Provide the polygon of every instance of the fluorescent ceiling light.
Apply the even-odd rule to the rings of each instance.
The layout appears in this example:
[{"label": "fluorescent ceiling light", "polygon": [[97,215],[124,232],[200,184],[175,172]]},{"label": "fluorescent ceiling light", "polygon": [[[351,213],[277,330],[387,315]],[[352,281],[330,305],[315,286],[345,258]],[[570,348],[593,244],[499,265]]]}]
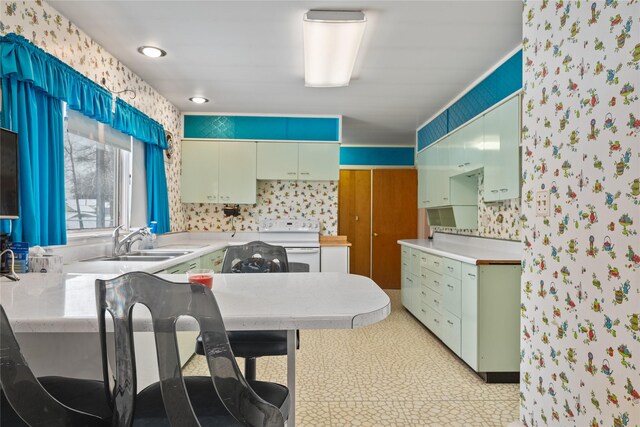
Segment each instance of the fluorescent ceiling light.
[{"label": "fluorescent ceiling light", "polygon": [[303,27],[304,35],[305,75],[305,85],[309,87],[335,87],[348,86],[366,25],[366,17],[362,11],[332,11],[310,10],[304,16]]},{"label": "fluorescent ceiling light", "polygon": [[138,48],[138,52],[148,57],[155,58],[166,56],[166,51],[163,50],[159,48],[151,46],[142,46]]},{"label": "fluorescent ceiling light", "polygon": [[190,101],[197,104],[203,104],[209,102],[209,100],[208,99],[203,97],[196,96],[194,97],[189,98]]}]

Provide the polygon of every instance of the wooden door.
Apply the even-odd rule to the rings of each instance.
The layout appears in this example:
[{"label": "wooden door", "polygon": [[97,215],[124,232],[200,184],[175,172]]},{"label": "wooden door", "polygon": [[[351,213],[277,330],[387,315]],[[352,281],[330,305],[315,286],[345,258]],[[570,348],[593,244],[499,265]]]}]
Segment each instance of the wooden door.
[{"label": "wooden door", "polygon": [[372,279],[383,288],[400,288],[401,278],[401,249],[396,240],[403,239],[412,239],[417,237],[417,174],[415,169],[377,169],[373,171],[372,188],[372,259],[371,263]]},{"label": "wooden door", "polygon": [[340,170],[338,205],[338,234],[347,236],[347,240],[352,244],[350,251],[350,273],[370,277],[371,235],[371,170]]}]

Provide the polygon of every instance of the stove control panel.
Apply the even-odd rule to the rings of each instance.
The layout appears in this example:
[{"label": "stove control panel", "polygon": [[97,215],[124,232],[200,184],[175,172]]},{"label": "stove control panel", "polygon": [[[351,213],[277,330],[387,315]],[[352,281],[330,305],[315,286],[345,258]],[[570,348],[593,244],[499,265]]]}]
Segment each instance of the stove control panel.
[{"label": "stove control panel", "polygon": [[306,232],[319,233],[320,229],[319,220],[311,219],[261,219],[258,224],[260,232]]}]

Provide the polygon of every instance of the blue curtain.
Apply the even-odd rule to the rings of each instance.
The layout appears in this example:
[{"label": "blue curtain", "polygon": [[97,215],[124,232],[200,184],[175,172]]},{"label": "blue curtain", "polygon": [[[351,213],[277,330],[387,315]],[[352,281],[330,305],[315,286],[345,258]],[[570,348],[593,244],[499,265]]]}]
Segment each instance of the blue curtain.
[{"label": "blue curtain", "polygon": [[[168,145],[163,126],[120,99],[116,99],[116,109],[112,115],[112,94],[61,61],[37,47],[21,36],[11,33],[0,37],[0,76],[3,86],[20,83],[34,95],[7,105],[3,99],[3,124],[19,133],[19,139],[27,141],[32,138],[28,135],[23,137],[22,132],[30,132],[22,125],[18,126],[11,118],[32,110],[28,104],[36,93],[54,100],[67,102],[69,108],[76,110],[89,117],[107,124],[144,142],[146,148],[147,184],[149,221],[158,221],[158,232],[165,232],[170,230],[167,187],[162,150],[167,149]],[[62,206],[62,226],[64,226],[64,162],[62,141],[59,150],[53,141],[39,136],[29,146],[33,157],[46,150],[52,158],[60,154],[60,169],[53,169],[58,163],[50,163],[44,171],[62,175],[60,187],[55,178],[50,184],[55,190],[43,195],[36,189],[33,197],[42,199],[51,205]],[[38,236],[34,235],[32,240],[25,238],[31,244],[52,244],[66,239],[66,231],[58,238],[57,211],[40,213],[30,211],[37,208],[43,211],[45,204],[42,208],[21,197],[21,211],[25,217],[46,217],[48,225],[42,225]],[[40,122],[31,120],[31,127],[47,122],[51,132],[56,132],[58,127],[62,128],[62,117],[60,112],[59,121],[54,124],[57,113],[40,110]],[[36,168],[20,169],[20,183],[28,192],[32,182],[38,182],[41,169]],[[14,236],[19,236],[26,227],[19,225],[26,220],[22,219],[15,224]]]},{"label": "blue curtain", "polygon": [[146,172],[148,221],[158,221],[157,232],[161,233],[170,232],[168,193],[164,162],[163,150],[169,148],[164,129],[160,124],[117,97],[113,119],[112,127],[145,143],[145,160]]},{"label": "blue curtain", "polygon": [[157,221],[157,234],[165,233],[170,231],[170,225],[168,195],[168,191],[165,170],[163,149],[156,145],[146,143],[145,146],[145,159],[147,190],[147,210],[148,222]]},{"label": "blue curtain", "polygon": [[10,78],[2,78],[3,125],[18,133],[19,147],[19,184],[20,218],[12,221],[12,241],[25,241],[32,245],[54,245],[66,243],[64,175],[64,146],[62,102],[46,94],[30,83]]}]

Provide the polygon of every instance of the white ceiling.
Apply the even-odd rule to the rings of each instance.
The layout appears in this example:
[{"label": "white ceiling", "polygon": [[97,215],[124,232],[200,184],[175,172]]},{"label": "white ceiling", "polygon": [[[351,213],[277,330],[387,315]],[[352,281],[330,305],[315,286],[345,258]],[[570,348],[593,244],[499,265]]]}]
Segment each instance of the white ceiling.
[{"label": "white ceiling", "polygon": [[[133,1],[83,1],[49,0],[50,4],[83,30],[184,112],[343,114],[343,144],[411,145],[414,141],[416,128],[439,110],[518,45],[521,41],[522,1],[518,0],[485,1]],[[363,10],[369,20],[350,86],[342,88],[306,88],[304,84],[302,18],[307,9],[328,9]],[[155,45],[167,51],[167,57],[153,60],[138,54],[136,48],[142,45]],[[209,104],[195,105],[187,98],[199,94],[212,100]]]}]

